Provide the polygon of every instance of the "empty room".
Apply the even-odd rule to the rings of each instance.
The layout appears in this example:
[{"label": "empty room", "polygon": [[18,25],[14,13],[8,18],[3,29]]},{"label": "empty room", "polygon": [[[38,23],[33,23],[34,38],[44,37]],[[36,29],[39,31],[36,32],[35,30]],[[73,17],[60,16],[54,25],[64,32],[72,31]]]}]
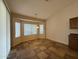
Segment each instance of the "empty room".
[{"label": "empty room", "polygon": [[78,0],[0,0],[0,39],[1,37],[0,44],[0,59],[78,59]]}]

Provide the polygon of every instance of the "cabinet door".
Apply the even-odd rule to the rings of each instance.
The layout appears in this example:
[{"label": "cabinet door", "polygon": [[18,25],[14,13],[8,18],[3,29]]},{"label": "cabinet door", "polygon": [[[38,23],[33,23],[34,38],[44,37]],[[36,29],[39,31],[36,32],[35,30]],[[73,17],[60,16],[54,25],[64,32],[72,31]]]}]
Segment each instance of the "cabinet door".
[{"label": "cabinet door", "polygon": [[78,27],[78,17],[74,17],[76,18],[71,18],[70,21],[70,29],[77,29]]},{"label": "cabinet door", "polygon": [[78,49],[78,38],[77,34],[70,34],[69,37],[69,47],[72,49],[77,51]]}]

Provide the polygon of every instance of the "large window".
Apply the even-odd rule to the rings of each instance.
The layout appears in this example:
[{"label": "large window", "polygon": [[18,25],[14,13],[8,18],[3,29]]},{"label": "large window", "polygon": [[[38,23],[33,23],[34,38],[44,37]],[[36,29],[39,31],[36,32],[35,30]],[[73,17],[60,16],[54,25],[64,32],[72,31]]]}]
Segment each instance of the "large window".
[{"label": "large window", "polygon": [[40,29],[40,34],[44,34],[44,25],[42,24],[41,23],[40,27],[39,31]]},{"label": "large window", "polygon": [[28,35],[37,34],[37,29],[36,26],[38,25],[32,24],[24,24],[24,35]]},{"label": "large window", "polygon": [[31,35],[31,24],[24,24],[24,35]]},{"label": "large window", "polygon": [[20,23],[19,22],[15,22],[15,37],[20,37]]},{"label": "large window", "polygon": [[[44,25],[42,24],[40,24],[38,28],[37,24],[24,23],[24,36],[33,35],[37,35],[38,31],[39,28],[39,34],[44,34]],[[16,38],[21,36],[21,34],[22,28],[20,28],[21,26],[19,25],[22,25],[18,22],[15,22],[15,36]]]},{"label": "large window", "polygon": [[32,29],[32,34],[37,34],[37,25],[33,24],[32,23],[31,31]]}]

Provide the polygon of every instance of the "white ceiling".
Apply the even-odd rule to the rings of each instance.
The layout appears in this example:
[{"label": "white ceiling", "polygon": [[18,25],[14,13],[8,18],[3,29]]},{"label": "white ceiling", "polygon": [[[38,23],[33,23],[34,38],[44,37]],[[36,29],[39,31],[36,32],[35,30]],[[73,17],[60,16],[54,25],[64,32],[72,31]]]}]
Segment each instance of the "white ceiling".
[{"label": "white ceiling", "polygon": [[19,14],[33,17],[45,19],[49,18],[52,14],[56,14],[54,13],[61,9],[69,5],[70,4],[74,3],[74,2],[78,0],[47,0],[49,1],[43,0],[6,0],[7,3],[9,7],[12,12],[19,13]]}]

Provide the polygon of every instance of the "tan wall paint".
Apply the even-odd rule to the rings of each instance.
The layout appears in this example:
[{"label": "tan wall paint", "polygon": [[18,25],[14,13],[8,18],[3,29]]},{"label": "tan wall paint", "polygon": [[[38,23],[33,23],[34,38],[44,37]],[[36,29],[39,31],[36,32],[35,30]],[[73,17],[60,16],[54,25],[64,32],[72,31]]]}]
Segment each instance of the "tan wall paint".
[{"label": "tan wall paint", "polygon": [[[47,34],[47,38],[48,38],[55,41],[66,44],[67,46],[68,44],[68,40],[69,42],[68,38],[68,34],[69,36],[70,32],[73,32],[73,30],[70,30],[69,27],[69,19],[75,17],[79,16],[76,14],[78,13],[77,10],[77,2],[73,2],[75,3],[69,5],[63,9],[60,9],[62,10],[58,12],[49,19],[48,19],[46,28]],[[77,30],[74,30],[74,32],[78,33],[77,32]]]}]

